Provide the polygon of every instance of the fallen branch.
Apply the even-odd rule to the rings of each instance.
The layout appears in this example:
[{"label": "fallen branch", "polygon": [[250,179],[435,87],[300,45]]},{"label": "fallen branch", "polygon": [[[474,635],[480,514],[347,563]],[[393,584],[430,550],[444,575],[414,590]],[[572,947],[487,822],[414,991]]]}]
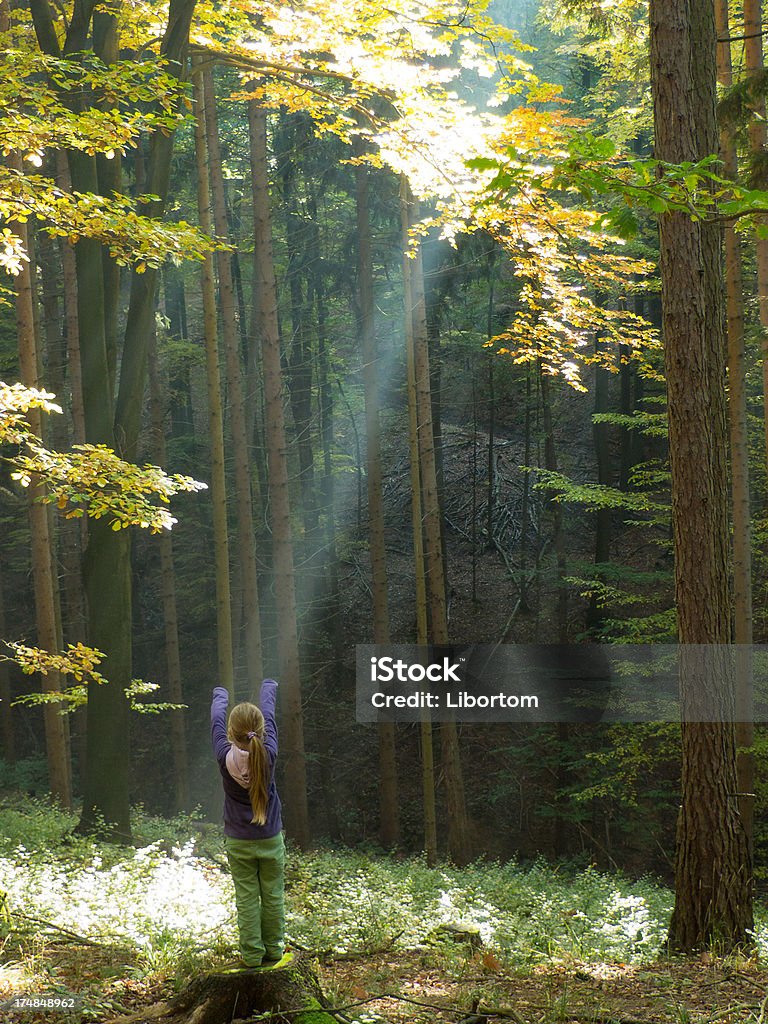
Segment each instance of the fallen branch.
[{"label": "fallen branch", "polygon": [[332,949],[316,950],[304,946],[292,939],[288,939],[290,946],[324,963],[352,961],[359,960],[380,955],[391,950],[397,941],[403,935],[403,930],[392,936],[384,945],[368,950],[361,950],[356,952],[338,953]]},{"label": "fallen branch", "polygon": [[[68,938],[82,944],[97,947],[104,947],[114,944],[119,944],[122,940],[117,936],[106,936],[106,941],[97,941],[78,934],[44,919],[39,918],[27,915],[21,912],[14,911],[12,915],[14,919],[21,918],[25,920],[45,927],[59,933]],[[12,931],[16,932],[21,930],[13,928]]]}]

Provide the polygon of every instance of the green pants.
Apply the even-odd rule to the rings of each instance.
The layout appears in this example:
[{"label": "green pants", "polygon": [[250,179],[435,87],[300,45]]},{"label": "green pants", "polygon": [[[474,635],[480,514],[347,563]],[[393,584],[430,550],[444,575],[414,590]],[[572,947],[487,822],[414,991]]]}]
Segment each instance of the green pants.
[{"label": "green pants", "polygon": [[225,836],[225,846],[235,890],[240,954],[246,966],[253,967],[260,965],[263,958],[276,961],[282,957],[284,950],[285,915],[284,904],[284,874],[285,848],[282,832],[273,837],[261,840],[247,840]]}]

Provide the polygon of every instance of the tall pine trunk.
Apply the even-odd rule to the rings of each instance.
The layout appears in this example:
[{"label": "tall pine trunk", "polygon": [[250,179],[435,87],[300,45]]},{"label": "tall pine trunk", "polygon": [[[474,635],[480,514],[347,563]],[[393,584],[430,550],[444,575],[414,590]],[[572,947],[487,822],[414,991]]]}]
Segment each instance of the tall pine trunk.
[{"label": "tall pine trunk", "polygon": [[[426,646],[429,638],[426,577],[424,551],[421,475],[418,441],[418,419],[413,317],[409,313],[413,308],[411,267],[406,254],[408,215],[408,187],[405,179],[401,177],[401,213],[403,220],[403,243],[404,328],[406,348],[412,528],[414,559],[416,638],[418,646]],[[437,829],[433,729],[429,710],[423,710],[420,728],[422,780],[422,795],[424,826],[424,848],[428,866],[434,866],[437,861]]]},{"label": "tall pine trunk", "polygon": [[[768,140],[768,130],[766,124],[765,86],[762,77],[764,73],[762,0],[744,0],[744,67],[746,74],[753,84],[749,97],[752,113],[748,126],[749,151],[755,174],[752,187],[766,189],[766,144]],[[758,312],[762,335],[762,348],[765,448],[768,459],[768,237],[756,237],[757,290]],[[761,217],[763,228],[768,222],[766,215]]]},{"label": "tall pine trunk", "polygon": [[254,100],[248,103],[250,151],[253,201],[255,280],[257,284],[258,328],[261,340],[273,553],[273,564],[278,632],[277,646],[280,681],[283,688],[283,729],[286,771],[285,798],[287,828],[292,839],[302,848],[310,843],[297,616],[286,437],[283,407],[281,361],[276,282],[272,249],[272,229],[269,197],[266,111]]},{"label": "tall pine trunk", "polygon": [[313,375],[310,321],[310,276],[308,271],[310,231],[302,212],[299,194],[298,167],[295,157],[299,147],[307,147],[313,141],[308,119],[300,113],[285,113],[280,115],[280,128],[276,143],[278,172],[286,223],[286,243],[288,259],[287,275],[291,315],[291,342],[287,347],[286,378],[295,430],[299,469],[302,515],[304,526],[304,549],[307,566],[306,581],[306,605],[311,605],[316,583],[318,553],[321,547],[318,510],[315,489],[312,431],[312,379]]},{"label": "tall pine trunk", "polygon": [[[737,646],[735,654],[735,696],[738,798],[739,808],[752,857],[754,804],[754,756],[751,750],[754,738],[752,682],[752,634],[751,532],[748,422],[744,328],[744,306],[742,261],[739,236],[732,224],[725,227],[725,273],[727,326],[728,406],[731,471],[733,563],[734,640]],[[726,89],[732,85],[732,68],[727,0],[715,0],[716,27],[718,36],[717,59],[718,82]],[[735,136],[730,129],[720,131],[720,149],[726,177],[737,180],[738,162]]]},{"label": "tall pine trunk", "polygon": [[[220,309],[225,356],[233,449],[239,561],[243,595],[243,620],[247,673],[250,686],[255,689],[263,674],[251,474],[242,381],[241,365],[235,308],[235,295],[230,252],[217,252]],[[202,90],[214,227],[218,238],[227,238],[228,230],[221,151],[219,141],[213,76],[209,68],[202,73]]]},{"label": "tall pine trunk", "polygon": [[[390,640],[381,455],[378,382],[379,369],[375,329],[373,279],[369,206],[369,169],[363,165],[355,167],[358,252],[358,282],[366,423],[369,538],[373,601],[373,638],[375,644],[387,644]],[[395,724],[382,721],[379,725],[380,839],[385,849],[397,845],[400,835],[395,736]]]},{"label": "tall pine trunk", "polygon": [[[404,275],[410,278],[411,307],[406,310],[406,318],[412,318],[416,404],[418,423],[418,458],[420,471],[425,551],[425,571],[432,640],[437,645],[449,644],[442,542],[442,519],[438,492],[435,444],[432,420],[431,385],[421,249],[419,245],[412,260],[406,252],[404,256]],[[458,864],[468,863],[472,856],[470,831],[466,811],[457,727],[454,722],[442,722],[440,728],[442,765],[445,782],[448,819],[448,848],[450,856]],[[403,244],[406,249],[410,246],[410,228],[414,222],[412,200],[406,185],[402,195]]]},{"label": "tall pine trunk", "polygon": [[[208,405],[208,422],[211,450],[211,498],[213,526],[216,608],[218,685],[225,686],[232,694],[234,687],[234,662],[232,644],[232,625],[225,461],[223,413],[213,258],[210,252],[204,256],[201,274]],[[213,231],[209,182],[207,172],[205,128],[203,116],[200,112],[195,123],[195,140],[198,190],[198,214],[202,230],[209,234]],[[200,74],[195,71],[197,58],[193,62],[193,78],[199,113],[202,107],[201,98],[203,85]]]},{"label": "tall pine trunk", "polygon": [[[161,596],[163,612],[169,699],[172,703],[179,704],[183,702],[183,690],[179,640],[175,574],[173,554],[173,539],[170,531],[163,531],[158,540],[160,549]],[[184,709],[170,711],[170,733],[174,771],[175,807],[177,811],[190,811],[190,789]],[[153,336],[149,352],[149,374],[151,418],[153,438],[153,449],[159,466],[166,466],[165,421],[161,383],[158,363],[157,340]]]},{"label": "tall pine trunk", "polygon": [[[682,721],[682,799],[678,822],[675,876],[675,904],[669,934],[670,947],[688,952],[716,941],[723,952],[745,944],[753,921],[751,879],[746,838],[736,802],[736,752],[729,657],[730,615],[728,568],[727,432],[724,386],[724,343],[721,312],[720,230],[717,225],[675,211],[659,216],[664,348],[667,380],[676,596],[680,650],[680,681]],[[715,26],[712,0],[650,0],[651,69],[656,158],[672,162],[697,161],[718,150],[715,108]]]}]

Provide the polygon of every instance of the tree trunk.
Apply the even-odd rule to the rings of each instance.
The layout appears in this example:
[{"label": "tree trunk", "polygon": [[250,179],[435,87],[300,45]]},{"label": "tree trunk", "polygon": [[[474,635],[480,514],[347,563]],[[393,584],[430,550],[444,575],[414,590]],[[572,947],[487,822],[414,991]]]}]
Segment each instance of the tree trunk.
[{"label": "tree trunk", "polygon": [[[447,645],[449,641],[447,622],[445,580],[442,553],[442,525],[438,490],[430,386],[429,358],[421,256],[421,250],[418,246],[413,260],[404,254],[404,275],[410,278],[411,305],[405,314],[413,319],[412,327],[418,430],[418,449],[423,507],[423,524],[425,540],[425,564],[432,639],[436,645]],[[468,863],[472,857],[470,832],[466,812],[457,728],[455,722],[442,722],[440,727],[442,763],[445,782],[448,814],[448,846],[451,857],[458,864]],[[409,233],[413,218],[411,200],[406,185],[402,193],[403,243],[406,248],[410,245]]]},{"label": "tree trunk", "polygon": [[302,848],[309,844],[309,830],[297,618],[285,427],[283,407],[277,291],[272,250],[272,231],[267,168],[266,113],[254,100],[248,106],[254,221],[255,278],[258,288],[259,333],[261,337],[269,479],[269,492],[273,546],[273,563],[278,631],[278,660],[283,693],[283,728],[286,772],[285,799],[287,828],[292,839]]},{"label": "tree trunk", "polygon": [[[212,254],[206,254],[202,266],[203,325],[206,353],[206,373],[208,404],[208,420],[211,449],[211,500],[213,520],[216,603],[218,684],[227,687],[232,694],[234,687],[234,665],[232,645],[232,624],[224,442],[223,417],[213,259]],[[209,185],[206,164],[204,118],[198,116],[195,125],[199,220],[203,232],[212,233],[212,222]],[[199,74],[192,74],[200,111],[202,83]]]},{"label": "tree trunk", "polygon": [[[563,519],[561,502],[551,501],[552,527],[552,541],[556,559],[556,578],[558,643],[563,644],[568,643],[568,590],[565,578],[567,571],[567,559],[562,527]],[[541,395],[542,423],[544,435],[544,465],[549,472],[557,472],[558,468],[557,449],[555,440],[550,378],[539,362],[539,378]]]},{"label": "tree trunk", "polygon": [[[257,687],[263,676],[261,638],[250,460],[244,407],[239,344],[235,311],[235,297],[230,252],[218,252],[217,256],[222,332],[226,357],[228,393],[233,446],[235,490],[237,516],[239,564],[243,597],[242,606],[247,675],[250,687]],[[209,175],[215,233],[220,238],[227,238],[228,230],[222,163],[218,132],[215,94],[212,72],[209,68],[202,73],[201,95],[205,118]]]},{"label": "tree trunk", "polygon": [[[595,513],[595,549],[594,558],[596,580],[603,578],[603,567],[609,562],[610,554],[612,519],[612,509],[602,508]],[[610,487],[613,482],[611,468],[609,426],[605,423],[594,422],[593,427],[593,435],[598,484]],[[609,383],[611,374],[598,364],[595,368],[595,382],[594,409],[596,414],[609,412]],[[593,635],[599,634],[605,614],[605,610],[597,595],[592,594],[586,616],[587,632]],[[600,339],[595,337],[595,353],[599,355]]]},{"label": "tree trunk", "polygon": [[[64,238],[60,243],[65,335],[66,339],[66,368],[72,424],[72,439],[75,444],[85,443],[85,423],[77,304],[77,277],[74,247]],[[61,552],[66,631],[66,642],[85,642],[87,638],[87,606],[82,573],[83,556],[88,534],[87,518],[83,517],[64,523],[61,530]],[[87,770],[87,707],[83,706],[70,714],[70,728],[72,749],[78,769],[79,783],[81,791]],[[69,192],[71,187],[68,165],[64,151],[57,150],[55,156],[57,186]]]},{"label": "tree trunk", "polygon": [[[102,270],[104,285],[105,339],[110,378],[109,383],[110,391],[114,394],[117,371],[119,306],[120,298],[120,267],[106,248],[102,247]],[[102,62],[107,65],[116,63],[120,59],[117,15],[121,0],[107,0],[95,7],[93,15],[93,51]],[[99,194],[106,196],[123,192],[121,181],[121,157],[119,149],[110,160],[104,154],[97,154],[95,160]],[[114,101],[108,100],[101,103],[108,108]]]},{"label": "tree trunk", "polygon": [[[160,551],[161,592],[164,626],[169,698],[172,703],[179,704],[183,702],[183,689],[179,642],[175,574],[173,556],[173,541],[171,532],[164,530],[158,540]],[[176,811],[189,811],[191,805],[184,710],[169,711],[172,754],[174,767],[175,807]],[[158,465],[166,466],[166,453],[163,400],[158,364],[156,336],[152,338],[149,353],[149,376],[151,415],[154,449]]]},{"label": "tree trunk", "polygon": [[[618,368],[620,383],[620,390],[619,411],[622,415],[629,416],[633,413],[632,388],[634,373],[633,363],[629,357],[629,348],[620,344],[618,356]],[[627,427],[620,427],[620,444],[619,475],[618,486],[621,491],[627,491],[629,484],[629,480],[634,459],[636,445],[635,432]],[[642,316],[644,303],[642,297],[636,295],[634,311],[637,315]]]},{"label": "tree trunk", "polygon": [[230,1024],[232,1020],[261,1019],[264,1014],[276,1024],[336,1024],[337,1018],[323,1009],[326,1002],[308,956],[291,956],[286,965],[268,969],[244,970],[224,970],[197,977],[181,992],[168,1002],[156,1004],[140,1012],[113,1019],[107,1024],[141,1024],[152,1021],[162,1021],[166,1024]]},{"label": "tree trunk", "polygon": [[[89,689],[88,722],[88,763],[80,831],[104,831],[122,840],[130,836],[128,707],[125,691],[131,680],[131,581],[129,531],[114,531],[104,519],[90,522],[88,546],[82,562],[89,617],[89,643],[105,653],[104,671],[109,683]],[[120,385],[116,404],[114,393],[115,356],[112,347],[115,290],[112,278],[105,286],[103,252],[100,243],[83,237],[75,247],[78,314],[86,441],[120,448],[129,459],[135,457],[143,404],[148,338],[154,316],[156,270],[133,274],[121,365]],[[195,0],[170,0],[167,25],[159,51],[178,76],[185,73],[188,36]],[[160,199],[145,208],[149,215],[161,216],[169,179],[174,133],[155,132],[152,138],[148,187]],[[63,45],[63,53],[72,60],[87,51],[94,4],[75,5]],[[72,186],[75,191],[99,193],[96,158],[71,150],[68,155]],[[32,0],[30,7],[41,50],[58,57],[61,49],[48,3]],[[112,11],[100,8],[94,26],[93,48],[102,47],[108,59],[114,44]],[[72,99],[73,106],[83,102],[80,91]]]},{"label": "tree trunk", "polygon": [[[495,353],[493,348],[489,347],[486,352],[488,392],[488,411],[487,420],[488,428],[487,471],[487,542],[490,549],[494,547],[496,477],[495,468],[496,463],[495,440]],[[489,340],[493,335],[493,319],[495,303],[495,245],[488,254],[488,283],[489,291],[486,333]]]},{"label": "tree trunk", "polygon": [[[764,74],[763,51],[763,30],[762,0],[744,0],[744,67],[747,77],[755,82],[749,98],[752,112],[748,125],[749,151],[755,167],[762,169],[751,187],[766,189],[765,155],[768,138],[766,118],[765,86],[760,77]],[[762,336],[762,350],[765,447],[768,459],[768,238],[756,237],[757,290],[758,310]],[[768,223],[768,216],[762,215],[760,219],[764,228]]]},{"label": "tree trunk", "polygon": [[[388,644],[390,640],[384,515],[379,414],[378,381],[379,369],[375,330],[373,280],[369,207],[369,170],[365,165],[355,167],[358,250],[358,282],[366,422],[369,540],[373,601],[373,638],[375,644]],[[395,736],[395,724],[382,721],[379,725],[380,839],[385,849],[397,846],[400,837]]]},{"label": "tree trunk", "polygon": [[[67,349],[67,375],[69,386],[74,442],[81,443],[85,442],[85,421],[79,333],[77,291],[77,275],[74,248],[67,240],[61,241],[62,282],[65,332]],[[64,153],[60,150],[56,151],[56,184],[64,191],[72,191],[68,165]],[[83,523],[83,537],[85,537],[85,524]]]},{"label": "tree trunk", "polygon": [[[529,548],[528,537],[529,533],[528,526],[530,515],[530,473],[526,471],[522,473],[521,521],[520,544],[520,575],[519,590],[521,611],[530,611],[528,596],[528,556]],[[531,425],[531,400],[532,394],[531,379],[532,367],[529,360],[526,364],[524,430],[524,466],[531,467]]]},{"label": "tree trunk", "polygon": [[291,320],[291,342],[287,354],[286,376],[296,437],[304,537],[304,547],[307,570],[309,603],[312,597],[317,555],[320,548],[318,511],[315,490],[312,432],[312,356],[309,324],[310,310],[307,266],[310,256],[308,249],[308,232],[299,203],[296,162],[293,154],[298,145],[307,146],[312,143],[311,130],[306,116],[296,113],[283,113],[280,117],[280,129],[278,137],[278,172],[286,221],[286,243],[288,258],[287,276],[290,298]]},{"label": "tree trunk", "polygon": [[[738,803],[751,858],[753,846],[754,790],[752,655],[751,515],[750,508],[748,416],[746,386],[743,279],[739,237],[733,225],[725,227],[725,270],[727,323],[728,407],[731,465],[731,481],[733,532],[733,581],[735,661],[735,695]],[[720,134],[720,146],[725,175],[735,181],[738,175],[736,140],[732,131],[723,128]],[[727,89],[732,85],[732,67],[730,42],[718,43],[717,52],[718,82]],[[727,40],[729,36],[728,0],[715,0],[715,13],[718,38]]]},{"label": "tree trunk", "polygon": [[[27,493],[31,536],[31,555],[38,643],[44,650],[56,654],[61,646],[56,611],[56,596],[57,578],[54,573],[53,550],[48,507],[39,501],[41,484],[34,480]],[[40,385],[38,373],[38,350],[35,322],[33,289],[30,262],[25,262],[15,278],[16,294],[16,319],[21,377],[23,384],[37,389]],[[43,712],[51,794],[67,809],[72,805],[71,771],[66,723],[58,704],[45,704]],[[31,409],[27,415],[32,430],[39,438],[44,437],[41,410]],[[55,691],[61,688],[59,673],[51,671],[42,676],[42,691]],[[13,228],[20,238],[25,250],[29,252],[27,224],[14,223]]]},{"label": "tree trunk", "polygon": [[[412,525],[414,556],[416,631],[417,645],[427,646],[429,636],[423,530],[421,472],[418,443],[418,418],[414,334],[412,275],[410,263],[407,255],[409,215],[407,206],[409,191],[405,178],[401,178],[401,190],[400,194],[404,252],[403,261],[403,275],[405,315],[404,319],[407,365],[407,378]],[[426,860],[430,867],[437,862],[437,831],[434,766],[433,731],[429,710],[424,710],[420,729],[423,803]]]},{"label": "tree trunk", "polygon": [[[0,661],[0,729],[2,736],[2,756],[4,761],[9,764],[13,764],[17,761],[16,740],[16,732],[14,727],[13,712],[11,706],[13,698],[8,661]],[[4,567],[0,564],[0,636],[6,636],[5,596],[2,578]]]},{"label": "tree trunk", "polygon": [[[722,953],[747,944],[752,921],[751,873],[746,840],[736,801],[736,755],[728,642],[730,638],[730,608],[728,588],[727,443],[724,384],[724,347],[720,302],[722,288],[719,227],[676,211],[659,216],[664,348],[667,378],[676,595],[680,649],[680,680],[682,723],[682,803],[678,822],[674,907],[669,936],[670,947],[689,952],[715,941]],[[711,0],[650,0],[651,69],[656,158],[672,162],[697,161],[718,149],[715,109],[715,25]]]},{"label": "tree trunk", "polygon": [[[195,435],[189,361],[182,359],[174,361],[169,382],[171,400],[170,415],[170,433],[173,438],[191,438]],[[163,270],[163,285],[165,314],[169,322],[169,336],[182,341],[187,341],[189,337],[187,318],[185,279],[179,268],[169,264]]]}]

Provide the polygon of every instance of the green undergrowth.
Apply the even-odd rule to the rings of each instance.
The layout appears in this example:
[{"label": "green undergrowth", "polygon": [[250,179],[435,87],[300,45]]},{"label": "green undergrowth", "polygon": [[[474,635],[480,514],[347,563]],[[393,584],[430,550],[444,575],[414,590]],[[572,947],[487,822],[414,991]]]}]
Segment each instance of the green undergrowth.
[{"label": "green undergrowth", "polygon": [[[449,941],[435,948],[442,923],[474,931],[502,965],[523,973],[543,964],[590,962],[649,963],[661,953],[672,905],[672,893],[652,879],[633,880],[588,869],[567,872],[542,862],[526,865],[480,861],[461,869],[446,864],[430,869],[422,859],[386,857],[345,850],[321,850],[305,853],[290,850],[286,881],[288,937],[296,946],[325,954],[423,949],[448,961],[466,953]],[[122,976],[139,980],[158,979],[179,985],[192,974],[218,964],[237,953],[233,892],[219,828],[189,817],[165,821],[136,812],[134,847],[120,847],[70,835],[75,818],[40,801],[27,799],[0,805],[0,888],[6,892],[12,923],[2,954],[7,964],[38,944],[66,934],[121,952]],[[755,938],[762,954],[768,947],[768,920],[761,909]]]}]

